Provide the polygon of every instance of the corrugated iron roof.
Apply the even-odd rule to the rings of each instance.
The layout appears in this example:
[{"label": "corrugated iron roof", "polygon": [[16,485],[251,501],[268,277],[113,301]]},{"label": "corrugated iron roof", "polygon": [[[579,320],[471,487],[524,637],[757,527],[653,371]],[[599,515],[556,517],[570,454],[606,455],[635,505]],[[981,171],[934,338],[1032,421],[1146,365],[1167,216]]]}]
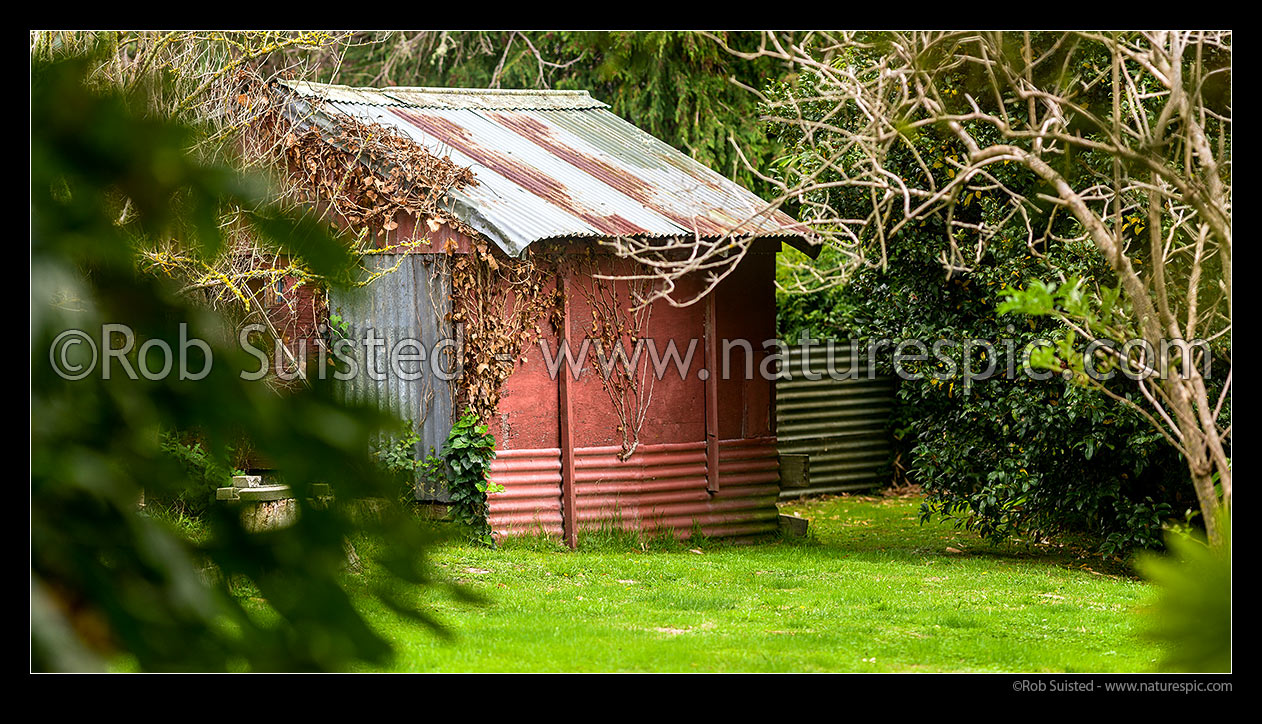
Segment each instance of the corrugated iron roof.
[{"label": "corrugated iron roof", "polygon": [[673,237],[774,236],[802,244],[806,228],[752,193],[606,110],[607,105],[580,91],[414,88],[367,89],[302,82],[284,84],[305,100],[321,99],[320,111],[332,117],[343,115],[394,127],[435,154],[472,168],[479,185],[451,193],[448,202],[453,213],[515,257],[533,242],[560,238]]},{"label": "corrugated iron roof", "polygon": [[509,110],[579,110],[607,108],[607,104],[591,97],[587,91],[572,90],[473,89],[421,87],[391,87],[383,89],[357,88],[340,85],[321,84],[301,81],[282,83],[303,96],[353,104],[429,108]]}]

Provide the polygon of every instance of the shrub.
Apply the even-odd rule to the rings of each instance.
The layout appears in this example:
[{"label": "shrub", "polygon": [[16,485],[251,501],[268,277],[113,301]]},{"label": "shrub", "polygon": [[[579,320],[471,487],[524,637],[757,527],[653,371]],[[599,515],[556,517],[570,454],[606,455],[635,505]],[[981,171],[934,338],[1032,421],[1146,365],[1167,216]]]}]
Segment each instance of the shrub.
[{"label": "shrub", "polygon": [[[941,216],[912,221],[893,233],[897,212],[883,221],[889,235],[881,250],[875,238],[856,239],[855,249],[825,249],[809,274],[783,262],[777,277],[783,286],[811,285],[847,269],[842,285],[800,296],[779,294],[780,335],[791,342],[803,331],[820,338],[889,339],[1010,341],[1018,359],[1015,379],[996,377],[971,385],[927,376],[943,370],[935,358],[903,366],[923,379],[901,381],[891,426],[910,476],[927,490],[922,517],[945,516],[994,540],[1077,529],[1097,536],[1103,553],[1159,546],[1162,520],[1196,505],[1179,455],[1142,418],[1106,396],[1054,378],[1039,381],[1021,375],[1020,353],[1031,339],[1061,337],[1049,319],[997,313],[1000,290],[1035,280],[1080,278],[1103,287],[1117,285],[1106,262],[1069,216],[1042,200],[1047,190],[1037,178],[1014,165],[997,163],[986,168],[994,181],[1035,201],[1027,217],[1015,213],[1006,195],[976,187],[959,199],[953,222],[985,232],[986,242],[965,269],[945,270],[948,246],[947,221]],[[847,129],[863,114],[820,97],[812,73],[804,73],[793,83],[770,84],[766,91],[771,99],[798,98],[797,111],[822,125],[807,139],[800,124],[775,124],[786,151],[772,171],[791,187],[807,177],[820,186],[798,199],[804,220],[823,208],[828,218],[861,219],[871,212],[871,190],[838,183],[852,140],[831,128]],[[891,151],[886,166],[906,178],[917,178],[925,167],[949,169],[969,152],[946,128],[924,124]],[[1066,154],[1061,172],[1075,182],[1109,171],[1106,158]],[[880,43],[868,50],[849,49],[831,62],[871,68]],[[976,79],[962,73],[940,80],[965,94]],[[983,146],[997,139],[994,129],[975,123],[969,130]],[[893,375],[893,348],[878,355],[877,371]],[[1109,390],[1120,395],[1140,395],[1130,381],[1120,378]],[[955,227],[960,246],[975,244],[976,233]],[[867,255],[869,261],[853,267],[844,259],[848,251]],[[806,262],[787,250],[781,260]],[[952,357],[963,362],[958,344]]]},{"label": "shrub", "polygon": [[375,457],[386,472],[399,478],[399,500],[404,503],[410,503],[416,500],[418,485],[434,488],[445,480],[440,460],[432,450],[423,458],[418,459],[416,452],[420,437],[412,420],[404,420],[395,434],[383,438],[373,451]]},{"label": "shrub", "polygon": [[[1108,275],[1094,254],[1067,244],[1038,259],[1021,242],[994,242],[974,271],[947,278],[937,258],[941,229],[932,229],[892,245],[888,269],[866,268],[856,271],[845,286],[807,295],[781,295],[780,334],[791,341],[804,331],[814,336],[871,340],[884,338],[934,340],[1011,339],[1018,360],[1015,380],[996,376],[965,388],[960,381],[939,381],[928,376],[937,369],[934,359],[903,365],[906,372],[925,374],[925,379],[900,381],[892,424],[897,448],[909,462],[909,476],[927,490],[922,519],[944,516],[993,540],[1017,536],[1042,536],[1073,529],[1094,535],[1103,554],[1160,546],[1163,521],[1195,505],[1179,455],[1139,416],[1101,394],[1054,377],[1040,382],[1020,374],[1020,352],[1031,339],[1053,336],[1049,320],[997,314],[997,290],[1025,279],[1048,277],[1056,267],[1108,284]],[[877,356],[878,372],[894,375],[892,346]],[[1118,380],[1117,394],[1136,394],[1126,380]],[[955,346],[951,357],[960,360],[961,347]]]}]

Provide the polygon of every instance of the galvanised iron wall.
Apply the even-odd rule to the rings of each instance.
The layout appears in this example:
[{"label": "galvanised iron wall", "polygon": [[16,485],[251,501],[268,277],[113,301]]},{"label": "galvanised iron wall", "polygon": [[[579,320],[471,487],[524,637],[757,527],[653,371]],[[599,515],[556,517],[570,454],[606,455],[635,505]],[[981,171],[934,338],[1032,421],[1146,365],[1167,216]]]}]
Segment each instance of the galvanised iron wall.
[{"label": "galvanised iron wall", "polygon": [[792,347],[782,365],[791,377],[776,382],[776,412],[778,449],[781,454],[809,454],[810,484],[808,488],[786,488],[780,492],[780,498],[792,498],[807,494],[844,492],[881,486],[889,479],[891,447],[887,424],[893,408],[897,379],[886,376],[868,377],[869,363],[864,348],[859,346],[853,351],[847,342],[835,342],[831,367],[837,375],[853,379],[834,379],[830,376],[827,349],[813,345],[805,368],[812,376],[819,375],[822,379],[812,380],[803,372],[801,347]]},{"label": "galvanised iron wall", "polygon": [[[362,287],[332,291],[330,299],[330,315],[339,315],[349,327],[349,337],[356,342],[360,372],[345,382],[350,398],[377,404],[402,418],[412,420],[420,436],[417,452],[421,459],[432,450],[440,450],[453,425],[453,385],[435,375],[432,358],[435,353],[443,354],[442,364],[447,370],[456,364],[454,346],[438,344],[451,337],[448,316],[450,308],[450,278],[446,258],[432,254],[380,254],[364,257],[368,271],[385,274]],[[374,330],[376,337],[385,339],[384,350],[388,353],[400,339],[419,339],[424,348],[424,362],[409,362],[401,368],[410,377],[415,371],[420,373],[416,379],[407,380],[387,369],[387,360],[377,361],[378,379],[367,371],[367,354],[362,343],[369,328]],[[447,501],[446,489],[418,490],[418,499]],[[406,354],[416,354],[415,348],[408,348]]]}]

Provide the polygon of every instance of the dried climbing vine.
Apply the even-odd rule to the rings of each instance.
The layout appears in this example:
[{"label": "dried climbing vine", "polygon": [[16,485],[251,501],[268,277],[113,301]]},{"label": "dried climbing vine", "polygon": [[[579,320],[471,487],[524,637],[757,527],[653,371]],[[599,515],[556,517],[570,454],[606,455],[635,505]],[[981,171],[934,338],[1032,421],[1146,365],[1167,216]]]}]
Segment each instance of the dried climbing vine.
[{"label": "dried climbing vine", "polygon": [[652,279],[631,279],[622,293],[616,280],[597,278],[597,256],[539,255],[518,260],[506,258],[478,241],[472,253],[452,257],[452,321],[462,328],[462,371],[457,390],[457,405],[469,407],[481,422],[488,422],[496,413],[503,386],[532,345],[537,344],[547,324],[554,333],[562,327],[565,295],[553,282],[558,277],[569,279],[575,292],[582,295],[591,311],[590,319],[576,320],[572,331],[587,338],[601,367],[600,381],[610,400],[621,442],[621,459],[626,460],[635,452],[651,401],[655,379],[650,372],[649,355],[641,353],[653,306],[649,302]]},{"label": "dried climbing vine", "polygon": [[[405,252],[428,244],[428,237],[392,244],[391,237],[400,214],[412,215],[421,231],[435,232],[445,224],[468,235],[474,232],[442,208],[440,202],[449,191],[478,185],[472,171],[431,153],[395,129],[338,114],[334,123],[322,125],[313,121],[321,105],[314,102],[303,116],[295,115],[292,93],[283,86],[265,84],[257,74],[241,73],[234,81],[226,110],[240,134],[243,166],[267,168],[275,178],[279,205],[319,211],[328,222],[350,232],[350,242],[359,254]],[[142,252],[142,263],[152,270],[184,280],[188,293],[201,293],[211,305],[238,304],[247,312],[253,308],[246,286],[291,278],[302,284],[324,284],[301,266],[274,254],[266,264],[267,252],[256,247],[247,217],[240,209],[225,209],[220,223],[228,241],[225,252],[212,259],[199,258],[172,243]]]},{"label": "dried climbing vine", "polygon": [[485,242],[477,240],[472,254],[453,255],[451,268],[452,300],[451,321],[461,330],[462,370],[457,389],[457,404],[470,408],[480,421],[487,422],[495,415],[503,385],[518,363],[525,361],[524,352],[544,334],[544,324],[558,330],[562,317],[564,296],[552,283],[556,274],[556,264],[548,257],[508,258],[488,248]]},{"label": "dried climbing vine", "polygon": [[348,227],[369,248],[380,246],[397,227],[396,219],[401,213],[413,216],[418,226],[424,218],[433,233],[444,223],[471,236],[475,232],[439,205],[449,191],[478,185],[472,170],[435,155],[395,128],[339,114],[331,128],[308,120],[320,112],[320,103],[312,100],[310,110],[303,118],[293,118],[296,100],[285,87],[275,86],[255,95],[260,108],[257,120],[252,125],[248,145],[253,155],[272,159],[272,167],[282,170],[282,183],[290,200],[319,210]]},{"label": "dried climbing vine", "polygon": [[618,420],[617,431],[622,439],[619,458],[625,461],[635,452],[651,401],[656,377],[649,373],[649,357],[644,352],[645,337],[654,307],[650,301],[654,280],[631,278],[626,281],[626,295],[620,294],[616,280],[598,277],[597,258],[590,254],[571,261],[575,268],[570,277],[585,298],[591,311],[590,322],[584,325],[583,332],[590,341],[601,367],[600,379]]},{"label": "dried climbing vine", "polygon": [[[295,115],[292,94],[284,86],[264,84],[256,74],[238,75],[228,110],[240,132],[243,165],[266,168],[275,176],[279,205],[317,211],[331,224],[349,232],[348,242],[358,255],[400,254],[430,245],[428,235],[446,225],[470,235],[474,232],[440,207],[446,193],[478,184],[471,171],[432,154],[393,128],[339,115],[333,125],[313,122],[320,105],[314,102],[304,116]],[[227,241],[224,252],[213,258],[202,258],[173,242],[141,252],[141,264],[147,271],[182,280],[185,293],[198,296],[210,306],[235,313],[243,324],[261,320],[286,349],[298,331],[285,328],[296,315],[297,288],[311,287],[312,320],[325,318],[328,280],[311,274],[300,262],[256,245],[247,216],[238,209],[225,209],[220,223]],[[402,242],[392,238],[401,214],[414,217],[418,236]],[[283,280],[288,292],[279,300],[290,316],[268,314],[278,301],[266,290]],[[302,377],[301,362],[286,351],[285,367]],[[359,285],[369,284],[398,267],[372,271]]]}]

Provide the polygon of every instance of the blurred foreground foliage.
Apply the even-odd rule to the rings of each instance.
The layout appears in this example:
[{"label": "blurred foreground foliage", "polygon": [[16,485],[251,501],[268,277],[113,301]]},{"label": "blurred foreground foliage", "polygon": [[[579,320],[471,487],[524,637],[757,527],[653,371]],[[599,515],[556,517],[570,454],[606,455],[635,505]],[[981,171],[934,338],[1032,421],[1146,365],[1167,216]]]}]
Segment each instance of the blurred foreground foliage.
[{"label": "blurred foreground foliage", "polygon": [[[266,189],[224,166],[202,163],[187,153],[191,130],[145,114],[143,102],[87,86],[90,60],[70,59],[32,64],[31,405],[31,589],[32,669],[94,671],[124,657],[143,670],[331,670],[359,661],[382,662],[390,646],[364,622],[339,582],[346,560],[345,537],[353,531],[373,533],[389,541],[376,564],[391,574],[374,591],[390,608],[442,630],[400,593],[403,584],[432,584],[425,559],[429,537],[400,506],[382,505],[371,516],[357,515],[355,502],[367,498],[393,499],[398,483],[373,463],[369,444],[392,422],[376,410],[351,406],[320,380],[283,398],[261,382],[244,382],[239,373],[258,366],[240,350],[230,323],[177,293],[174,283],[138,272],[136,247],[162,239],[212,256],[223,245],[219,219],[225,208],[246,210],[252,235],[333,278],[354,264],[345,244],[316,222],[274,212],[264,203]],[[288,528],[250,535],[229,505],[209,505],[203,520],[209,535],[195,544],[137,508],[142,489],[155,497],[176,497],[193,484],[188,467],[163,450],[164,432],[196,429],[206,453],[230,471],[229,446],[244,437],[276,468],[298,496],[299,520]],[[84,343],[50,356],[50,345],[66,330],[81,330],[101,344],[102,324],[127,325],[135,334],[130,365],[146,340],[163,340],[175,351],[174,372],[158,379],[131,378],[115,359],[108,380],[97,370],[80,380],[64,380],[51,366],[59,360],[85,365],[94,360]],[[248,581],[276,612],[264,622],[250,615],[229,591]],[[189,346],[186,370],[208,372],[202,380],[179,379],[181,338],[205,339],[211,358]],[[335,501],[316,504],[308,495],[314,482],[331,483]],[[151,346],[149,370],[163,366]]]},{"label": "blurred foreground foliage", "polygon": [[1174,672],[1218,673],[1231,671],[1231,625],[1232,621],[1231,552],[1230,520],[1225,515],[1219,523],[1226,543],[1218,548],[1207,545],[1202,537],[1191,535],[1187,530],[1171,531],[1167,536],[1168,555],[1145,554],[1137,560],[1137,567],[1142,574],[1158,586],[1158,598],[1149,611],[1148,636],[1166,644],[1166,655],[1159,664],[1160,670]]}]

